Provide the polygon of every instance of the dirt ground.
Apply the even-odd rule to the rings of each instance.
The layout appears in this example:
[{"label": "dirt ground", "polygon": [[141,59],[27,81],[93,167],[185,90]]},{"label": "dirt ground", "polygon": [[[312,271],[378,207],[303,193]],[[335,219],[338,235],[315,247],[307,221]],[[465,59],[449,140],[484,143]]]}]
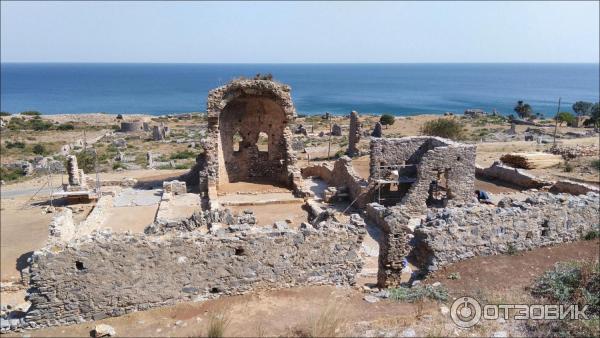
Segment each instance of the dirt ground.
[{"label": "dirt ground", "polygon": [[[407,327],[414,328],[418,336],[431,336],[452,334],[453,330],[460,336],[480,336],[484,333],[491,334],[480,327],[459,331],[451,323],[447,315],[440,315],[439,304],[430,302],[410,304],[385,299],[374,304],[363,301],[362,284],[355,288],[339,288],[331,286],[302,287],[256,293],[248,295],[226,297],[202,302],[188,302],[175,305],[103,320],[65,327],[58,327],[26,332],[32,337],[71,336],[87,337],[96,324],[103,323],[113,326],[119,336],[168,336],[187,337],[205,335],[211,319],[218,315],[225,316],[228,322],[225,331],[225,336],[284,336],[309,332],[320,318],[339,319],[337,335],[363,335],[362,327],[378,327],[394,332],[400,332]],[[548,248],[540,248],[514,256],[502,256],[480,257],[450,265],[427,280],[427,284],[439,281],[449,289],[450,294],[454,296],[473,295],[493,297],[497,299],[511,299],[528,296],[527,288],[535,278],[558,262],[572,260],[597,260],[599,253],[599,241],[581,241]],[[461,276],[460,280],[449,280],[446,275],[457,271]],[[502,323],[496,323],[493,328],[502,327]],[[21,336],[21,334],[10,334],[6,336]],[[449,300],[447,306],[453,301]]]}]

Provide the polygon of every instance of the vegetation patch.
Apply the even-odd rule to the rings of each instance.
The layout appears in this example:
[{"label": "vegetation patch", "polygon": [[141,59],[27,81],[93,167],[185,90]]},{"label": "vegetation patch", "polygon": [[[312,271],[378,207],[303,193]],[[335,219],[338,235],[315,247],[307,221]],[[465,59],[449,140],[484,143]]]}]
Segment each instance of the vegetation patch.
[{"label": "vegetation patch", "polygon": [[3,167],[0,167],[0,180],[3,180],[7,182],[16,180],[24,176],[25,172],[20,168],[11,169]]},{"label": "vegetation patch", "polygon": [[424,125],[421,129],[421,133],[425,135],[441,137],[450,139],[455,140],[460,140],[465,138],[464,131],[464,127],[462,123],[456,119],[440,118],[439,119],[428,121]]},{"label": "vegetation patch", "polygon": [[557,263],[553,269],[545,273],[537,279],[531,288],[531,292],[534,296],[542,298],[554,304],[577,304],[581,310],[586,304],[588,320],[562,320],[534,321],[528,324],[528,328],[537,336],[596,336],[600,328],[600,262],[578,261]]}]

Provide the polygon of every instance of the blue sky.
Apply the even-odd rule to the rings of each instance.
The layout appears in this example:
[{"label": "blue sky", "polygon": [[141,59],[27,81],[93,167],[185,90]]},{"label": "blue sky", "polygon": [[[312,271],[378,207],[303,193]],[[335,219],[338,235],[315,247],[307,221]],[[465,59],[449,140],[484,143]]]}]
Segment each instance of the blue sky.
[{"label": "blue sky", "polygon": [[288,2],[284,3],[266,2],[111,2],[44,2],[1,2],[1,62],[214,62],[221,63],[390,62],[599,62],[599,1],[579,2],[393,2],[371,3],[349,2]]}]

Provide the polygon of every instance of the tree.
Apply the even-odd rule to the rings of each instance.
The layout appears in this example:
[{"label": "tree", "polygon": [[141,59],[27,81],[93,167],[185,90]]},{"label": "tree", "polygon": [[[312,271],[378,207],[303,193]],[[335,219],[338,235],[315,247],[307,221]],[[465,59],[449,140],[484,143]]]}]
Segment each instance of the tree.
[{"label": "tree", "polygon": [[586,115],[591,109],[593,105],[591,102],[581,101],[576,101],[572,106],[573,111],[578,115]]},{"label": "tree", "polygon": [[386,126],[393,125],[395,121],[395,117],[392,115],[388,114],[384,114],[380,117],[380,121],[379,121],[381,124]]},{"label": "tree", "polygon": [[592,125],[598,127],[596,128],[600,128],[600,102],[596,102],[590,109],[590,119],[584,124],[588,125]]},{"label": "tree", "polygon": [[572,114],[568,112],[559,112],[556,117],[556,119],[562,127],[562,123],[565,122],[569,125],[573,123],[575,120],[575,116]]},{"label": "tree", "polygon": [[429,121],[421,128],[421,133],[425,135],[435,136],[452,139],[453,140],[459,140],[464,139],[464,129],[462,124],[458,120],[454,119],[442,118],[437,119]]},{"label": "tree", "polygon": [[532,107],[528,104],[521,100],[520,99],[514,109],[514,110],[518,115],[519,117],[523,119],[528,117],[532,115],[533,111]]}]

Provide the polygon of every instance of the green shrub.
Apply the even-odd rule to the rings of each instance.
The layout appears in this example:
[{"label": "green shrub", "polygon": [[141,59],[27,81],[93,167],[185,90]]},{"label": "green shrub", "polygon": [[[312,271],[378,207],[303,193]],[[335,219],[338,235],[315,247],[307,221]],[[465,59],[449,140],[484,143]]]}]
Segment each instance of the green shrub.
[{"label": "green shrub", "polygon": [[190,169],[192,167],[192,163],[188,162],[186,163],[179,163],[175,165],[174,169]]},{"label": "green shrub", "polygon": [[588,231],[584,237],[585,240],[593,240],[599,238],[600,238],[600,230],[596,229],[597,230],[590,230],[589,233]]},{"label": "green shrub", "polygon": [[76,154],[79,169],[83,169],[85,173],[90,173],[95,172],[95,167],[96,155],[94,151],[92,150],[85,150],[87,151],[82,151]]},{"label": "green shrub", "polygon": [[112,167],[113,170],[122,169],[124,169],[124,167],[122,163],[120,162],[115,162]]},{"label": "green shrub", "polygon": [[196,156],[195,152],[188,150],[184,150],[172,154],[170,155],[170,159],[174,160],[175,159],[182,159],[195,158]]},{"label": "green shrub", "polygon": [[428,121],[424,125],[421,129],[421,133],[425,135],[442,137],[454,140],[459,140],[464,139],[464,129],[462,123],[456,119],[440,118],[439,119]]},{"label": "green shrub", "polygon": [[11,169],[3,167],[0,167],[0,180],[9,181],[11,181],[16,180],[25,175],[25,172],[20,168]]},{"label": "green shrub", "polygon": [[411,288],[407,287],[402,287],[389,289],[391,299],[399,301],[412,302],[410,303],[420,301],[426,298],[437,301],[443,302],[448,300],[449,296],[448,291],[445,287],[441,286],[435,286],[429,285],[421,286],[419,285]]},{"label": "green shrub", "polygon": [[75,128],[74,125],[70,124],[62,124],[57,127],[57,130],[63,131],[72,130]]},{"label": "green shrub", "polygon": [[562,262],[555,264],[554,269],[546,272],[539,278],[535,282],[531,289],[532,294],[539,297],[544,297],[552,301],[558,302],[562,304],[571,304],[588,305],[588,313],[597,318],[600,314],[600,264],[597,262],[579,262]]},{"label": "green shrub", "polygon": [[25,147],[25,143],[18,141],[13,142],[9,141],[5,141],[5,145],[7,149],[15,148],[24,149]]},{"label": "green shrub", "polygon": [[33,153],[38,155],[42,155],[46,154],[46,148],[41,144],[35,144],[32,149]]},{"label": "green shrub", "polygon": [[600,170],[600,160],[598,159],[593,159],[591,163],[591,167],[597,170]]},{"label": "green shrub", "polygon": [[514,245],[510,243],[507,245],[507,249],[506,253],[511,256],[517,255],[518,251]]},{"label": "green shrub", "polygon": [[0,112],[0,116],[11,116],[12,114],[8,112]]},{"label": "green shrub", "polygon": [[36,111],[25,111],[20,113],[21,115],[32,116],[40,116],[41,114],[40,112]]}]

